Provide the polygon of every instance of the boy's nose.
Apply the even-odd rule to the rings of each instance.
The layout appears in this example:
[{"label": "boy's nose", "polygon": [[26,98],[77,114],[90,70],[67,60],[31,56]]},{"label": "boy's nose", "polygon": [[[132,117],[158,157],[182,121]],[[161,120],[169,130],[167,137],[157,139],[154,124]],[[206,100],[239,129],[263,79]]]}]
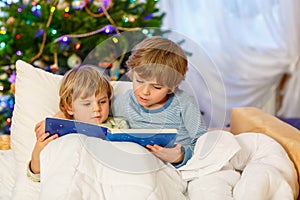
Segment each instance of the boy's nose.
[{"label": "boy's nose", "polygon": [[142,87],[142,93],[145,95],[149,95],[150,93],[150,86],[147,84],[140,87]]},{"label": "boy's nose", "polygon": [[95,102],[94,105],[94,111],[101,111],[101,107],[99,103]]}]

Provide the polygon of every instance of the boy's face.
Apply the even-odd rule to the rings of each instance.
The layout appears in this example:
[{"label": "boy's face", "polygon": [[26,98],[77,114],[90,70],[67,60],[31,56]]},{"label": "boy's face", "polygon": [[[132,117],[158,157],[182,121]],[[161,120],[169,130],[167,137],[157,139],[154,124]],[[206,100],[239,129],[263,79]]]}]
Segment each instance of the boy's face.
[{"label": "boy's face", "polygon": [[151,110],[157,109],[162,107],[167,101],[169,97],[168,94],[170,94],[171,90],[167,87],[161,85],[156,82],[156,80],[146,80],[140,77],[139,77],[137,73],[133,73],[133,86],[134,94],[139,104],[146,109]]},{"label": "boy's face", "polygon": [[109,99],[106,91],[105,91],[96,96],[92,96],[85,98],[80,97],[74,100],[72,104],[72,107],[68,112],[71,116],[72,114],[74,119],[80,121],[95,124],[100,124],[106,121],[108,117],[109,113]]}]

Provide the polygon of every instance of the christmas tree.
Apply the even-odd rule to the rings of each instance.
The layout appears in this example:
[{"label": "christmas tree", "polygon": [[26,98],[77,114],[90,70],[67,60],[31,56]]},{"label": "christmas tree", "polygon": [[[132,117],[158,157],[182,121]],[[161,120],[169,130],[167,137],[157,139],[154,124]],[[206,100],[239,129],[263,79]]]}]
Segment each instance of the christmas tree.
[{"label": "christmas tree", "polygon": [[[1,8],[0,23],[0,91],[1,95],[0,102],[0,132],[9,133],[11,119],[13,108],[13,101],[14,83],[16,74],[15,69],[15,65],[16,60],[21,59],[35,66],[57,74],[63,74],[71,68],[80,65],[88,55],[91,61],[93,56],[100,56],[95,53],[95,55],[91,55],[92,50],[100,43],[114,36],[116,40],[115,43],[119,41],[123,43],[118,48],[129,48],[133,45],[131,40],[122,39],[118,40],[118,36],[123,32],[134,31],[134,36],[142,39],[150,35],[161,35],[162,31],[158,28],[161,26],[164,13],[160,13],[156,5],[158,0],[146,0],[142,2],[135,0],[50,0],[45,1],[35,0],[25,0],[16,2],[8,1],[0,1],[5,6]],[[109,55],[113,51],[101,51],[110,53],[103,54],[100,60],[98,59],[95,65],[104,68],[112,80],[118,80],[126,71],[125,61],[128,53],[125,54],[115,63],[116,57]],[[111,42],[101,46],[104,50],[113,49]],[[124,49],[120,49],[117,51],[126,52]],[[117,62],[117,66],[111,67]],[[139,41],[138,38],[133,41]]]}]

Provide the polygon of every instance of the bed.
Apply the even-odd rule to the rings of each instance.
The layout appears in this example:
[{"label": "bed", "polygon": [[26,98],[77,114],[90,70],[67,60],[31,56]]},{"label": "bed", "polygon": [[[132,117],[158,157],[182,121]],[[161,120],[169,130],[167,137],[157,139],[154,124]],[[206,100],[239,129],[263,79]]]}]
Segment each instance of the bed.
[{"label": "bed", "polygon": [[[300,135],[298,130],[272,116],[267,114],[256,108],[233,108],[230,131],[218,130],[211,130],[198,140],[192,159],[182,168],[176,169],[171,165],[160,161],[143,148],[133,143],[109,142],[80,135],[65,136],[54,141],[45,148],[41,156],[41,183],[33,182],[26,177],[26,169],[35,141],[34,125],[43,118],[55,114],[58,110],[58,86],[62,76],[49,73],[36,68],[20,60],[16,63],[17,75],[15,99],[16,99],[11,130],[11,150],[0,150],[0,199],[105,199],[230,199],[297,199],[299,191],[298,181],[300,165]],[[124,91],[131,87],[131,82],[112,82],[116,94]]]}]

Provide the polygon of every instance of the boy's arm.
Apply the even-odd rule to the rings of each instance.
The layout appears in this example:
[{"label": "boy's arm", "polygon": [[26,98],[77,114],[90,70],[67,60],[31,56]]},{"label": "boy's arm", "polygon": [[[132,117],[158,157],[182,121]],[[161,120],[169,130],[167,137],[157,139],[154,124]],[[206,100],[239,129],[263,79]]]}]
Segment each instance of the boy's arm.
[{"label": "boy's arm", "polygon": [[186,164],[188,160],[192,157],[194,148],[198,138],[202,135],[207,132],[206,126],[202,118],[202,115],[198,107],[195,102],[194,98],[190,96],[185,96],[188,98],[181,102],[185,102],[185,106],[183,108],[182,113],[182,117],[185,128],[188,130],[189,135],[191,139],[189,144],[182,144],[182,151],[184,151],[184,156],[183,160],[179,163],[172,163],[174,167],[178,168]]},{"label": "boy's arm", "polygon": [[33,181],[39,182],[40,166],[40,153],[44,148],[47,144],[58,137],[58,135],[56,134],[50,137],[48,137],[49,135],[49,133],[45,133],[37,137],[36,143],[32,152],[31,160],[30,161],[27,168],[27,176]]},{"label": "boy's arm", "polygon": [[[45,120],[41,120],[35,127],[36,137],[36,143],[32,152],[31,159],[28,165],[27,170],[27,175],[32,181],[39,182],[40,180],[40,175],[39,177],[40,171],[40,153],[49,142],[57,138],[59,136],[56,134],[50,137],[47,136],[51,135],[49,133],[45,133]],[[60,112],[56,114],[55,117],[59,117],[64,116],[62,112]]]},{"label": "boy's arm", "polygon": [[37,174],[33,173],[30,166],[31,166],[31,161],[30,161],[27,167],[27,177],[31,180],[35,182],[40,182],[40,174],[39,173]]},{"label": "boy's arm", "polygon": [[199,137],[207,132],[207,129],[202,117],[202,115],[193,97],[189,96],[187,100],[186,101],[185,106],[182,111],[182,117],[184,125],[188,132],[190,139],[190,144],[186,145],[185,146],[186,151],[189,146],[193,152],[196,143]]}]

